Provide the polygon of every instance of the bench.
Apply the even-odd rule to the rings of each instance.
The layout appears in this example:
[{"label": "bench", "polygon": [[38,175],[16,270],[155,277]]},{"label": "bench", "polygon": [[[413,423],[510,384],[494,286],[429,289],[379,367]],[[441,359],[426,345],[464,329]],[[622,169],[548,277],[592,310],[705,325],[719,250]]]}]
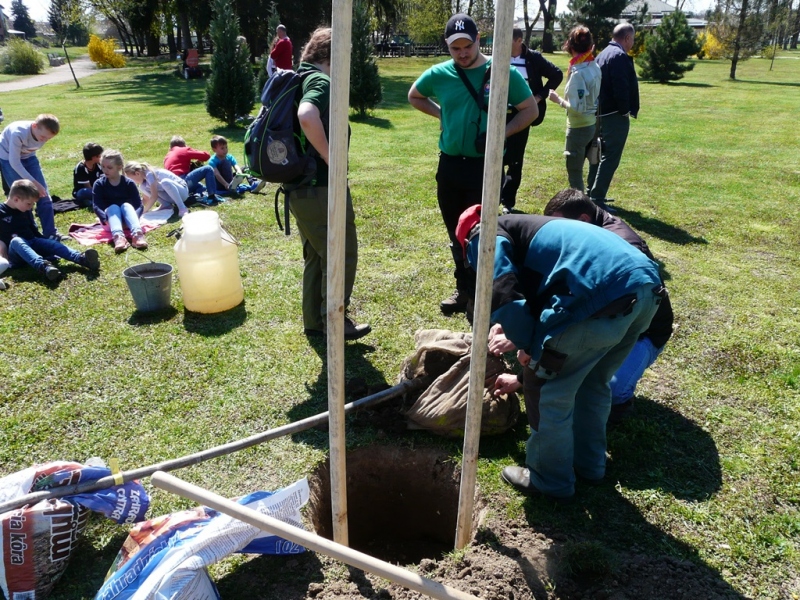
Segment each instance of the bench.
[{"label": "bench", "polygon": [[49,62],[50,66],[53,67],[61,66],[65,63],[65,59],[58,55],[52,53],[48,53],[47,55]]}]

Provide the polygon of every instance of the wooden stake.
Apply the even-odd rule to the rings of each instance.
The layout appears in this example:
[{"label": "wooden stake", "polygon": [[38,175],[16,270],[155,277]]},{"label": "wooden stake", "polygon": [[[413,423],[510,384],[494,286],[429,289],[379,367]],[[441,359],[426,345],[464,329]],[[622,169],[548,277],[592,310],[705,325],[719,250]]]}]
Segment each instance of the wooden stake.
[{"label": "wooden stake", "polygon": [[505,132],[514,5],[513,0],[499,0],[496,5],[492,63],[495,67],[491,71],[489,106],[487,125],[487,142],[483,178],[481,233],[479,240],[479,253],[471,354],[470,378],[465,428],[457,526],[455,541],[456,550],[464,548],[470,542],[480,438],[489,325],[498,210],[501,185],[503,149],[505,140]]},{"label": "wooden stake", "polygon": [[346,447],[344,413],[344,275],[348,148],[348,129],[352,16],[352,0],[333,0],[332,11],[331,86],[329,133],[328,226],[327,251],[327,317],[328,397],[330,420],[329,436],[331,475],[331,503],[334,540],[343,545],[348,545],[346,486]]},{"label": "wooden stake", "polygon": [[332,541],[241,505],[209,491],[162,472],[156,472],[151,481],[155,486],[212,508],[272,534],[301,545],[309,549],[332,557],[345,563],[374,574],[436,599],[479,600],[474,596],[418,575],[395,565],[385,562]]}]

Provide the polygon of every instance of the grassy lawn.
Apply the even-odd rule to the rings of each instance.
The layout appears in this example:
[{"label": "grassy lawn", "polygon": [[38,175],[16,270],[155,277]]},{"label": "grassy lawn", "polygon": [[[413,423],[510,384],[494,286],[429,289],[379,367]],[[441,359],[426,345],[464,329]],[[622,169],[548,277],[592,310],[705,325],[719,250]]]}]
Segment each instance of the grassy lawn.
[{"label": "grassy lawn", "polygon": [[[483,441],[478,483],[494,514],[518,517],[577,541],[598,542],[612,550],[686,558],[707,566],[742,596],[778,599],[800,594],[800,259],[800,158],[797,129],[800,52],[774,62],[756,59],[739,64],[738,81],[729,81],[727,62],[700,61],[684,80],[668,85],[641,83],[642,108],[610,191],[620,215],[644,236],[666,272],[676,314],[676,333],[638,389],[637,414],[609,435],[611,485],[581,492],[580,510],[558,510],[520,497],[498,481],[502,466],[524,462],[525,428]],[[117,257],[109,246],[99,247],[103,269],[97,278],[66,266],[66,279],[51,287],[30,271],[14,271],[11,289],[0,294],[0,473],[6,474],[40,461],[117,457],[125,470],[192,453],[327,410],[324,348],[303,338],[300,305],[301,247],[276,227],[269,187],[264,195],[252,195],[217,207],[226,227],[240,240],[240,264],[245,290],[245,305],[222,317],[184,313],[178,282],[172,288],[174,312],[157,317],[137,316],[121,272],[143,259],[133,251]],[[418,328],[468,329],[466,319],[441,317],[437,304],[453,290],[451,263],[435,197],[438,124],[407,105],[406,92],[416,77],[435,60],[387,59],[380,62],[385,101],[368,121],[351,121],[350,180],[360,237],[360,266],[351,310],[356,321],[372,323],[374,334],[347,347],[346,378],[363,377],[369,385],[393,384]],[[62,132],[38,153],[53,194],[70,197],[72,170],[88,140],[121,150],[125,158],[161,164],[172,134],[181,134],[192,147],[206,149],[213,133],[230,138],[231,152],[241,159],[243,129],[230,129],[209,118],[203,106],[203,81],[177,79],[167,63],[101,73],[81,82],[0,95],[6,123],[49,111],[61,118]],[[314,430],[176,473],[225,496],[279,487],[310,473],[327,456],[327,433]],[[562,156],[565,118],[551,103],[546,121],[531,133],[517,208],[535,214],[567,181]],[[92,598],[127,530],[93,518],[76,555],[52,598]],[[175,264],[169,224],[150,234],[149,259]],[[392,444],[442,446],[458,457],[462,445],[417,432],[389,437]],[[188,502],[146,485],[153,491],[152,516],[190,506]],[[368,444],[387,434],[350,422],[348,444]],[[94,220],[88,210],[57,215],[58,228]],[[232,573],[244,559],[236,557],[214,568],[216,578]],[[249,598],[232,587],[225,598]],[[566,68],[566,56],[557,54],[554,62]]]}]

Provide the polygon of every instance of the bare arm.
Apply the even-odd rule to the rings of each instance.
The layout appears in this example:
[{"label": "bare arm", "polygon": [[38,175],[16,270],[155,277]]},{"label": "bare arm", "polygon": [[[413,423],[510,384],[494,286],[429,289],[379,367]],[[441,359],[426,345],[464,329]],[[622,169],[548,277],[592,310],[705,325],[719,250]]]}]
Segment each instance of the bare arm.
[{"label": "bare arm", "polygon": [[415,84],[411,86],[411,87],[408,93],[408,100],[411,105],[418,110],[428,115],[441,120],[441,110],[440,106],[427,97],[422,95],[417,89]]},{"label": "bare arm", "polygon": [[321,118],[319,110],[316,106],[308,102],[301,102],[298,108],[298,119],[301,127],[308,140],[319,153],[326,164],[329,164],[329,150],[328,141]]},{"label": "bare arm", "polygon": [[520,131],[532,123],[538,116],[539,112],[537,104],[532,95],[515,107],[519,112],[507,123],[505,132],[506,138]]}]

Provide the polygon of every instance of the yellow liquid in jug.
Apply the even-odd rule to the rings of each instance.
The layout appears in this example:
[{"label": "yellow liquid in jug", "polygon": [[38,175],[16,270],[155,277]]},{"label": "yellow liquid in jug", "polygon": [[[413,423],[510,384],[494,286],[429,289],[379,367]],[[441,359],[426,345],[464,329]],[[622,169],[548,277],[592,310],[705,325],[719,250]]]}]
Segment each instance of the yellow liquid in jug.
[{"label": "yellow liquid in jug", "polygon": [[215,313],[227,310],[236,306],[242,302],[244,297],[238,262],[238,247],[223,231],[221,239],[199,243],[192,243],[182,239],[176,243],[175,250],[179,281],[185,308],[191,311],[202,313]]}]

